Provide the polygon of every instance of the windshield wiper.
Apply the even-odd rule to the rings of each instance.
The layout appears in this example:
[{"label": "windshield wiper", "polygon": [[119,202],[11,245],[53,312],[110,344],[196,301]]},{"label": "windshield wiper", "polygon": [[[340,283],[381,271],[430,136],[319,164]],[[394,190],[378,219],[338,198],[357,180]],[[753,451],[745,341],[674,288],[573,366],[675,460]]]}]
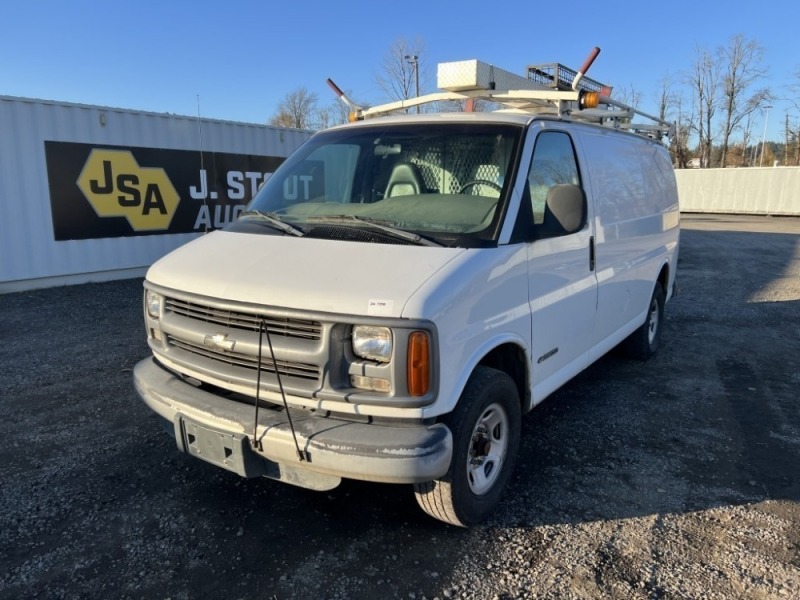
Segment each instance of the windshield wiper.
[{"label": "windshield wiper", "polygon": [[274,228],[298,237],[304,236],[306,234],[302,230],[292,225],[281,220],[279,216],[273,213],[253,209],[241,212],[239,217],[246,216],[256,216],[265,221],[266,223]]},{"label": "windshield wiper", "polygon": [[308,218],[306,222],[328,222],[363,223],[380,230],[391,234],[398,238],[413,242],[419,245],[438,247],[442,247],[443,245],[430,239],[402,229],[388,225],[386,221],[353,215],[334,215],[332,216],[317,216]]}]

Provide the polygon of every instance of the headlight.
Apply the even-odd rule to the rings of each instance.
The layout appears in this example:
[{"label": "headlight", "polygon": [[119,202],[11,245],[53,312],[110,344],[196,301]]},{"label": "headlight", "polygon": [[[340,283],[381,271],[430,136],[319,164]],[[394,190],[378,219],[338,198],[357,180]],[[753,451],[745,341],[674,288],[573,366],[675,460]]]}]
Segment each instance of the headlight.
[{"label": "headlight", "polygon": [[162,296],[159,294],[150,290],[146,290],[145,295],[145,302],[147,313],[151,318],[158,318],[161,312]]},{"label": "headlight", "polygon": [[359,357],[380,362],[389,362],[391,358],[393,342],[391,330],[385,327],[365,326],[354,326],[352,332],[352,344],[353,352]]}]

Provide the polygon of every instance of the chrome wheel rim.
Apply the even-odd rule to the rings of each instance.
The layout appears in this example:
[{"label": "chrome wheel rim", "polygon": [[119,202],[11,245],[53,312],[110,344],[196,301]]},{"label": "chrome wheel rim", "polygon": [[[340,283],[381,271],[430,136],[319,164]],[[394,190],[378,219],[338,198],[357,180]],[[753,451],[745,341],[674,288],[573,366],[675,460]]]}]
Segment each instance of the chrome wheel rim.
[{"label": "chrome wheel rim", "polygon": [[475,495],[483,495],[490,491],[502,472],[509,444],[509,420],[505,410],[499,403],[493,403],[484,410],[477,422],[473,430],[468,450],[467,465],[467,478],[470,489]]}]

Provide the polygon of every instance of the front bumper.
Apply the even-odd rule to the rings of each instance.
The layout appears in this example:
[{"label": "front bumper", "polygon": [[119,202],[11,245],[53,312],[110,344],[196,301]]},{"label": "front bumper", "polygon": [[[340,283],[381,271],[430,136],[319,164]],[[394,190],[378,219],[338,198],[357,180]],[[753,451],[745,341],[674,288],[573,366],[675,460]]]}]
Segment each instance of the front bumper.
[{"label": "front bumper", "polygon": [[[452,435],[444,424],[396,425],[355,422],[317,415],[309,411],[291,409],[292,419],[300,449],[307,453],[308,461],[300,461],[284,410],[264,409],[259,410],[256,437],[261,444],[253,445],[254,406],[234,401],[193,386],[157,364],[151,357],[135,365],[134,382],[137,393],[148,406],[169,423],[181,450],[247,477],[265,476],[316,489],[331,489],[343,478],[393,483],[419,483],[442,477],[449,468],[452,452]],[[206,453],[193,443],[199,439],[209,445]],[[225,447],[216,451],[212,446]]]}]

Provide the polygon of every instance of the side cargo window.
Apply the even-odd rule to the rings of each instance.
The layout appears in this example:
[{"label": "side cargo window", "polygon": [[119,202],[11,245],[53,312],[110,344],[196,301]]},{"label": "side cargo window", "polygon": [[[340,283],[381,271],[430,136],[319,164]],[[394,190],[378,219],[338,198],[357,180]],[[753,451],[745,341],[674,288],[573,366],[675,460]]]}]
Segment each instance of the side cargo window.
[{"label": "side cargo window", "polygon": [[549,190],[554,186],[560,184],[569,184],[580,185],[580,179],[574,150],[571,139],[566,133],[545,131],[538,135],[528,175],[528,184],[531,201],[533,218],[535,225],[544,225],[546,218],[546,200]]}]

